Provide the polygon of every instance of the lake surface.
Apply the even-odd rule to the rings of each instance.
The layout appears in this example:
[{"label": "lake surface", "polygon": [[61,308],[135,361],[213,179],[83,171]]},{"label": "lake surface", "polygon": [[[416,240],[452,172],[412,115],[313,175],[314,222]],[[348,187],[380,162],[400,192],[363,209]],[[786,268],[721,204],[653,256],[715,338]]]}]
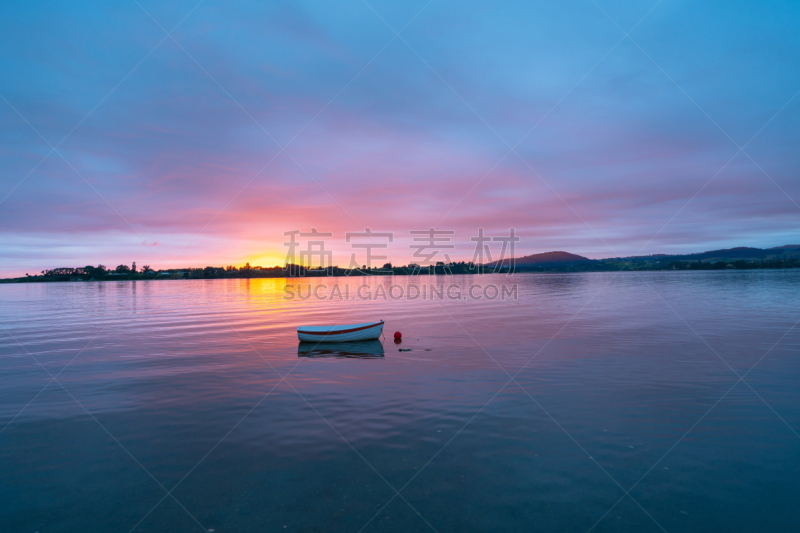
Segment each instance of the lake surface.
[{"label": "lake surface", "polygon": [[[462,289],[461,299],[287,299],[283,279],[24,284],[0,286],[0,526],[1,532],[215,532],[546,531],[798,531],[800,524],[800,341],[800,271],[725,271],[447,277],[292,280],[329,297],[335,285],[370,283],[368,294],[411,283],[454,284]],[[385,319],[386,339],[378,347],[314,350],[298,346],[295,328],[301,324],[357,323]],[[517,299],[463,299],[470,284],[517,284]],[[393,344],[392,332],[403,332],[403,344]]]}]

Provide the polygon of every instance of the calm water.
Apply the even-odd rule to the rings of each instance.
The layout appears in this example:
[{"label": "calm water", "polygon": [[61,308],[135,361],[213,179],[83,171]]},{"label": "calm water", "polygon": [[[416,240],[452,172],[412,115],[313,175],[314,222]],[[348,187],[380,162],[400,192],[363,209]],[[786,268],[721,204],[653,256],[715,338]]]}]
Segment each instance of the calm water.
[{"label": "calm water", "polygon": [[[220,280],[0,285],[0,532],[137,532],[384,531],[696,531],[799,531],[800,523],[800,327],[790,330],[798,319],[799,271],[485,276],[479,282],[518,283],[518,301],[320,301],[284,300],[284,280]],[[385,319],[387,340],[364,348],[364,356],[337,357],[336,351],[298,349],[295,327],[301,324],[355,323]],[[372,278],[372,293],[379,284],[406,283],[406,279]],[[390,337],[396,329],[404,333],[401,353]],[[476,277],[446,279],[467,287]],[[354,288],[364,280],[338,280]]]}]

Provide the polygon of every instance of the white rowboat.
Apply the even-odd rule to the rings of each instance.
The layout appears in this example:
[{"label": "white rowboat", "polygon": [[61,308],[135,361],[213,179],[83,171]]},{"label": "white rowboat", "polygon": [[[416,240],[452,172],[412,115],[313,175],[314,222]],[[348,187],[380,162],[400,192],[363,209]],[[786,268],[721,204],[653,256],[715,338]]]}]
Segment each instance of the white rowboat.
[{"label": "white rowboat", "polygon": [[385,322],[381,321],[376,323],[368,323],[334,326],[301,326],[297,328],[299,341],[312,342],[346,342],[379,339]]}]

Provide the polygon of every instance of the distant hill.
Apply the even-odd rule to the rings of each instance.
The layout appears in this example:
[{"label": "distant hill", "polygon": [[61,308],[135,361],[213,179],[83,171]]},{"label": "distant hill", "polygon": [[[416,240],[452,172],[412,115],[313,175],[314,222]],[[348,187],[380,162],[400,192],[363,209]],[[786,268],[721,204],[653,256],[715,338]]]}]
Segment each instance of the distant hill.
[{"label": "distant hill", "polygon": [[715,250],[692,254],[678,255],[668,255],[664,257],[675,260],[695,260],[724,259],[762,259],[770,255],[774,255],[780,251],[771,251],[757,248],[743,247],[734,247],[736,248]]},{"label": "distant hill", "polygon": [[[579,263],[592,261],[585,257],[562,251],[553,251],[544,253],[536,254],[520,257],[515,259],[515,265],[519,267],[539,265],[562,265]],[[507,259],[502,261],[502,266],[508,266],[511,260]],[[485,265],[491,267],[497,266],[499,262],[497,261]]]},{"label": "distant hill", "polygon": [[[735,261],[739,260],[754,261],[800,259],[800,245],[785,245],[766,249],[747,247],[737,247],[729,249],[722,249],[690,254],[655,254],[647,256],[637,256],[610,258],[598,260],[592,260],[582,256],[562,251],[556,251],[525,256],[516,258],[515,263],[516,268],[535,267],[559,267],[563,266],[573,268],[579,265],[581,270],[599,268],[602,263],[612,264],[620,261],[640,263],[666,263],[682,261],[690,262],[699,261],[713,262],[718,261]],[[486,263],[486,267],[496,267],[499,262]],[[503,267],[509,267],[509,259],[501,261]]]},{"label": "distant hill", "polygon": [[724,260],[726,261],[743,260],[787,259],[800,257],[800,245],[785,245],[783,246],[765,249],[748,247],[737,247],[729,249],[722,249],[690,254],[679,254],[673,255],[659,254],[648,256],[637,256],[622,258],[614,258],[618,260],[637,261],[646,261],[656,259],[660,261],[715,261]]}]

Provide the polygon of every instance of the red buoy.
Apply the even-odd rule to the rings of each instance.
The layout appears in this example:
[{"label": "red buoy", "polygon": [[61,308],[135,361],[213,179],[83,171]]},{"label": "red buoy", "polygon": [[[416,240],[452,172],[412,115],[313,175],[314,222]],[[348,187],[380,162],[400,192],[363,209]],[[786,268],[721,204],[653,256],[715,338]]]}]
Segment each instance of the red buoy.
[{"label": "red buoy", "polygon": [[402,337],[401,331],[400,333],[399,331],[394,333],[394,339],[401,339]]}]

